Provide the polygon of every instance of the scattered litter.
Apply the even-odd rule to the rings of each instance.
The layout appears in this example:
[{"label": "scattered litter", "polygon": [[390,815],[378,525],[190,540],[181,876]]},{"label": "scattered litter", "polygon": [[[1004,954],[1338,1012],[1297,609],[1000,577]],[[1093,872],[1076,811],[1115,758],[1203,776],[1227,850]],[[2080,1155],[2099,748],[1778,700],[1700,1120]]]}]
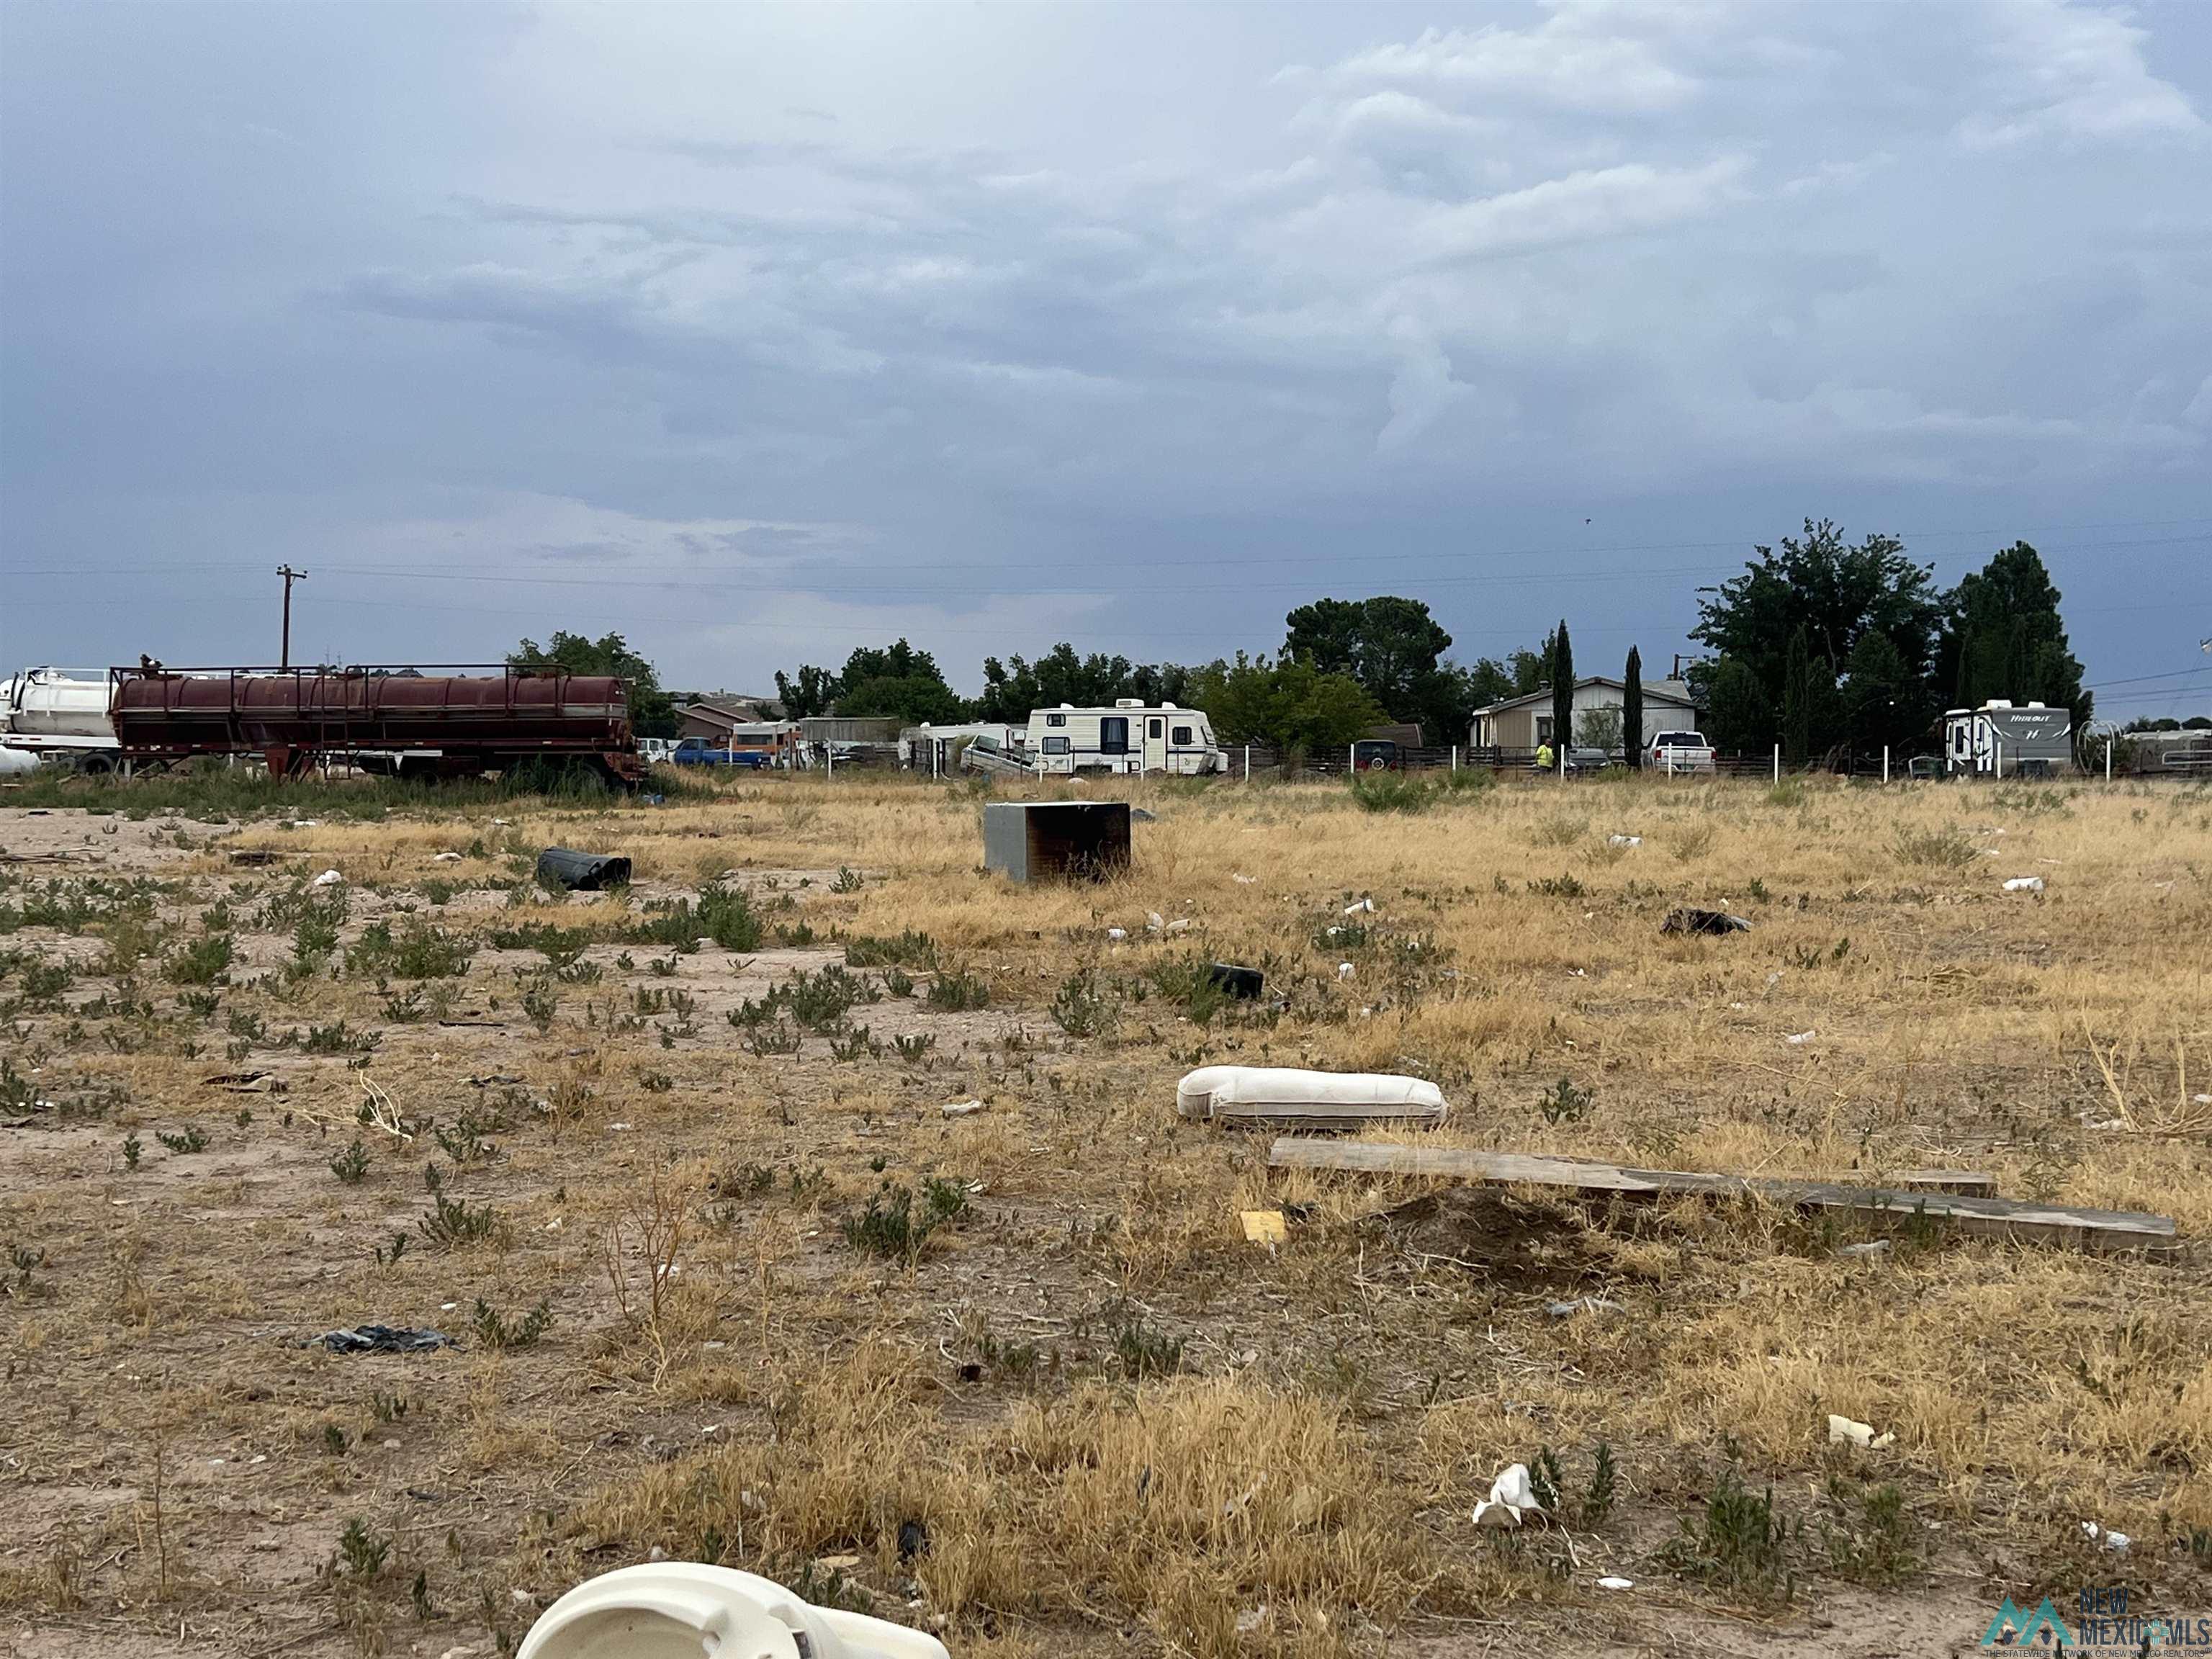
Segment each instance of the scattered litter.
[{"label": "scattered litter", "polygon": [[632,863],[626,856],[592,854],[561,848],[548,848],[541,853],[536,865],[536,878],[542,885],[572,890],[599,891],[611,886],[629,884],[632,878]]},{"label": "scattered litter", "polygon": [[1112,927],[1106,930],[1106,936],[1109,941],[1120,942],[1127,939],[1127,929],[1118,927]]},{"label": "scattered litter", "polygon": [[437,1330],[422,1328],[396,1328],[378,1324],[366,1324],[356,1328],[331,1331],[309,1340],[304,1346],[323,1346],[332,1352],[343,1354],[420,1352],[454,1346],[451,1339]]},{"label": "scattered litter", "polygon": [[1167,923],[1164,931],[1168,935],[1175,935],[1185,933],[1189,929],[1191,923],[1188,918],[1181,918]]},{"label": "scattered litter", "polygon": [[985,1109],[984,1103],[979,1099],[971,1099],[944,1103],[940,1109],[943,1116],[948,1119],[962,1118],[980,1113]]},{"label": "scattered litter", "polygon": [[1895,1444],[1896,1436],[1893,1431],[1878,1435],[1871,1425],[1831,1413],[1827,1418],[1829,1443],[1832,1444],[1850,1443],[1867,1449],[1885,1449]]},{"label": "scattered litter", "polygon": [[434,855],[433,862],[460,861],[463,856],[460,853],[453,851],[445,851]]},{"label": "scattered litter", "polygon": [[1621,1577],[1610,1575],[1595,1580],[1597,1587],[1613,1591],[1625,1591],[1634,1588],[1634,1581]]},{"label": "scattered litter", "polygon": [[1133,822],[1156,822],[1156,815],[1148,810],[1139,807],[1131,807],[1129,816]]},{"label": "scattered litter", "polygon": [[1264,986],[1264,975],[1261,970],[1235,964],[1216,962],[1208,964],[1205,973],[1206,980],[1237,1000],[1255,1000],[1261,994]]},{"label": "scattered litter", "polygon": [[1887,1256],[1892,1250],[1891,1241],[1884,1239],[1845,1245],[1838,1248],[1832,1254],[1840,1259],[1866,1259]]},{"label": "scattered litter", "polygon": [[1752,925],[1748,920],[1726,912],[1685,906],[1669,912],[1663,921],[1661,930],[1662,933],[1692,933],[1717,935],[1751,930]]},{"label": "scattered litter", "polygon": [[1348,981],[1353,977],[1356,970],[1353,964],[1348,961],[1339,963],[1336,972],[1340,981]]},{"label": "scattered litter", "polygon": [[629,1121],[615,1121],[608,1124],[607,1128],[610,1133],[630,1131],[633,1127]]},{"label": "scattered litter", "polygon": [[2103,1529],[2095,1522],[2085,1520],[2081,1524],[2085,1537],[2093,1542],[2102,1542],[2106,1547],[2115,1552],[2124,1552],[2130,1548],[2132,1540],[2130,1535],[2124,1533]]},{"label": "scattered litter", "polygon": [[1248,1242],[1272,1246],[1285,1243],[1287,1240],[1286,1219],[1283,1212],[1273,1210],[1240,1212],[1240,1218],[1244,1236]]},{"label": "scattered litter", "polygon": [[1240,884],[1255,884],[1257,878],[1252,876],[1242,873],[1232,873],[1232,880]]},{"label": "scattered litter", "polygon": [[2045,884],[2042,877],[2033,875],[2007,879],[2003,884],[2003,890],[2009,892],[2041,892],[2045,890]]},{"label": "scattered litter", "polygon": [[1376,908],[1370,896],[1344,908],[1342,914],[1347,916],[1360,914],[1372,914]]},{"label": "scattered litter", "polygon": [[248,866],[261,866],[275,864],[281,855],[270,849],[240,849],[231,851],[228,855],[229,860],[235,865]]},{"label": "scattered litter", "polygon": [[319,827],[319,820],[307,818],[288,821],[285,827],[295,830]]},{"label": "scattered litter", "polygon": [[524,1081],[519,1075],[495,1073],[480,1075],[471,1075],[465,1080],[472,1085],[480,1088],[495,1085],[519,1085]]},{"label": "scattered litter", "polygon": [[1787,1043],[1796,1046],[1802,1046],[1812,1041],[1817,1035],[1816,1030],[1808,1030],[1804,1032],[1787,1035],[1784,1039]]},{"label": "scattered litter", "polygon": [[1443,1122],[1449,1110],[1437,1085],[1426,1080],[1391,1074],[1328,1073],[1306,1070],[1224,1065],[1203,1067],[1186,1074],[1177,1087],[1177,1110],[1183,1118],[1308,1130],[1356,1127],[1377,1120],[1402,1121],[1432,1126]]},{"label": "scattered litter", "polygon": [[501,817],[495,817],[489,821],[494,826],[505,827],[509,825],[510,821]]},{"label": "scattered litter", "polygon": [[1268,1620],[1269,1607],[1266,1603],[1256,1607],[1240,1613],[1237,1619],[1235,1626],[1237,1635],[1249,1635],[1260,1629]]},{"label": "scattered litter", "polygon": [[1164,927],[1164,921],[1158,912],[1148,912],[1146,924],[1148,931],[1159,932]]},{"label": "scattered litter", "polygon": [[1643,839],[1640,836],[1614,834],[1608,836],[1608,844],[1616,847],[1632,848],[1640,846]]},{"label": "scattered litter", "polygon": [[269,1093],[280,1094],[288,1092],[288,1085],[264,1071],[216,1074],[203,1079],[203,1085],[236,1093]]},{"label": "scattered litter", "polygon": [[327,869],[313,878],[307,885],[316,888],[325,888],[342,884],[343,878],[341,873],[334,869]]},{"label": "scattered litter", "polygon": [[1620,1310],[1622,1304],[1613,1300],[1595,1296],[1586,1296],[1571,1300],[1555,1301],[1547,1304],[1546,1312],[1553,1319],[1565,1319],[1583,1311],[1595,1313]]},{"label": "scattered litter", "polygon": [[1534,1494],[1527,1466],[1516,1463],[1509,1466],[1496,1480],[1487,1498],[1478,1503],[1472,1517],[1477,1527],[1499,1528],[1522,1525],[1524,1515],[1542,1512]]}]

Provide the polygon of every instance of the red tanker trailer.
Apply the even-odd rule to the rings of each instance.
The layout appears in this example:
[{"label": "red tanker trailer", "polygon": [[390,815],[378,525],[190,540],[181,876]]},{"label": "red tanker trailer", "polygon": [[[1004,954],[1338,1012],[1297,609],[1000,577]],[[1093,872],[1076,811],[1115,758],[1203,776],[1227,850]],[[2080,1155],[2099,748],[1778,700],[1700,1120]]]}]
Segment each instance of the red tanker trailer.
[{"label": "red tanker trailer", "polygon": [[261,754],[274,775],[297,775],[322,757],[336,757],[407,775],[459,775],[502,769],[532,760],[574,761],[620,782],[637,782],[646,775],[631,726],[625,683],[615,677],[576,675],[564,669],[465,665],[481,672],[426,674],[413,667],[167,669],[150,665],[110,670],[112,721],[125,759],[145,762],[222,754]]}]

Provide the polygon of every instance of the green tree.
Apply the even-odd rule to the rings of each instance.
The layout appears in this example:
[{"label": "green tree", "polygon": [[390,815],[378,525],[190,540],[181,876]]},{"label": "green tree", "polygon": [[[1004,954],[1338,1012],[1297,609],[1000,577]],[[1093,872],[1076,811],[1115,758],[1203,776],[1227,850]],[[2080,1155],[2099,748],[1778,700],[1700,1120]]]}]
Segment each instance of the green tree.
[{"label": "green tree", "polygon": [[1620,706],[1606,705],[1579,710],[1576,716],[1575,741],[1578,745],[1610,751],[1623,746],[1623,736],[1626,727],[1624,708]]},{"label": "green tree", "polygon": [[[1705,592],[1692,635],[1717,653],[1692,672],[1717,728],[1733,725],[1760,704],[1783,712],[1785,746],[1800,742],[1807,757],[1849,738],[1838,684],[1854,647],[1868,631],[1879,632],[1894,647],[1907,684],[1921,685],[1915,706],[1927,706],[1926,682],[1934,669],[1942,605],[1929,568],[1912,563],[1897,538],[1871,533],[1852,545],[1832,521],[1806,520],[1800,536],[1758,548],[1742,574]],[[1738,665],[1758,686],[1759,697],[1748,697],[1741,678],[1731,672],[1725,693],[1719,679],[1725,664]],[[1758,745],[1723,741],[1719,728],[1711,734],[1725,747]],[[1738,726],[1728,734],[1739,740],[1753,735]],[[1804,640],[1802,660],[1792,658],[1801,631]]]},{"label": "green tree", "polygon": [[1784,760],[1793,766],[1804,764],[1812,747],[1814,723],[1812,703],[1813,675],[1808,629],[1802,624],[1790,637],[1784,667],[1780,739]]},{"label": "green tree", "polygon": [[957,723],[967,717],[969,707],[948,684],[931,653],[915,649],[903,637],[888,647],[858,647],[850,653],[842,671],[834,675],[814,665],[802,665],[794,678],[778,671],[775,681],[788,718],[800,719],[829,713],[854,717],[892,716],[908,725]]},{"label": "green tree", "polygon": [[1633,644],[1628,652],[1624,672],[1624,691],[1622,724],[1627,763],[1632,769],[1642,768],[1644,731],[1640,652]]},{"label": "green tree", "polygon": [[1765,748],[1775,738],[1777,728],[1774,702],[1749,665],[1735,658],[1722,658],[1696,678],[1698,692],[1706,708],[1706,737],[1717,750],[1735,752]]},{"label": "green tree", "polygon": [[1895,749],[1909,747],[1928,727],[1935,712],[1926,702],[1926,683],[1915,678],[1887,635],[1870,630],[1862,635],[1846,659],[1840,694],[1845,734],[1855,748],[1866,754],[1885,746]]},{"label": "green tree", "polygon": [[1283,654],[1326,673],[1346,674],[1365,689],[1390,720],[1420,722],[1427,737],[1463,729],[1477,701],[1473,675],[1443,659],[1453,638],[1431,616],[1425,603],[1395,596],[1379,596],[1352,602],[1325,598],[1288,612]]},{"label": "green tree", "polygon": [[1195,671],[1176,664],[1133,664],[1125,657],[1100,653],[1081,656],[1064,641],[1032,663],[1013,654],[1004,664],[993,656],[983,663],[984,689],[975,709],[981,719],[1018,724],[1032,710],[1066,703],[1079,707],[1107,706],[1121,698],[1136,698],[1149,705],[1190,701]]},{"label": "green tree", "polygon": [[1226,745],[1260,742],[1281,752],[1330,753],[1346,747],[1384,718],[1383,711],[1359,683],[1346,674],[1323,672],[1297,659],[1249,658],[1239,652],[1233,661],[1218,661],[1196,672],[1192,703],[1207,714],[1219,740]]},{"label": "green tree", "polygon": [[1974,708],[1994,698],[2040,702],[2069,709],[2077,731],[2091,718],[2094,697],[2081,685],[2082,665],[2073,656],[2059,608],[2061,597],[2037,550],[2023,541],[1992,556],[1981,571],[1966,575],[1947,598],[1948,616],[1941,638],[1937,679],[1958,707]]},{"label": "green tree", "polygon": [[799,668],[794,680],[780,670],[774,676],[787,719],[801,720],[826,714],[835,702],[838,689],[837,677],[819,666],[806,664]]},{"label": "green tree", "polygon": [[653,665],[629,647],[622,634],[612,631],[596,640],[557,630],[544,647],[526,637],[506,659],[509,666],[535,668],[560,667],[581,675],[607,675],[619,678],[629,683],[629,698],[633,728],[640,737],[673,737],[678,726],[672,698],[661,688]]},{"label": "green tree", "polygon": [[1571,646],[1566,623],[1563,617],[1553,637],[1551,672],[1553,742],[1563,749],[1572,741],[1575,677]]}]

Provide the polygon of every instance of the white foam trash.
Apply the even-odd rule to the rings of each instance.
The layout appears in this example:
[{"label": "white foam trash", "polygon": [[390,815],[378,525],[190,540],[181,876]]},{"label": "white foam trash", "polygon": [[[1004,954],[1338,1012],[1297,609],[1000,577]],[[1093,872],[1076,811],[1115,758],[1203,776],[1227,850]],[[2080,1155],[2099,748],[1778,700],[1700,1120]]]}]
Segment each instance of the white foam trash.
[{"label": "white foam trash", "polygon": [[1494,1528],[1522,1525],[1524,1515],[1542,1513],[1542,1507],[1534,1494],[1533,1485],[1527,1467],[1517,1463],[1507,1467],[1494,1481],[1489,1498],[1478,1503],[1472,1517],[1475,1526]]},{"label": "white foam trash", "polygon": [[2045,885],[2044,879],[2039,876],[2029,876],[2007,879],[2003,884],[2003,890],[2009,892],[2028,892],[2039,893],[2045,890]]},{"label": "white foam trash", "polygon": [[1355,1127],[1379,1119],[1434,1126],[1443,1121],[1449,1109],[1437,1085],[1423,1079],[1390,1074],[1328,1073],[1291,1068],[1210,1066],[1187,1073],[1177,1085],[1177,1110],[1186,1119],[1294,1129]]},{"label": "white foam trash", "polygon": [[587,1581],[562,1596],[536,1621],[521,1644],[518,1659],[949,1659],[945,1648],[931,1636],[867,1616],[812,1606],[770,1579],[732,1569],[670,1561],[622,1568]]}]

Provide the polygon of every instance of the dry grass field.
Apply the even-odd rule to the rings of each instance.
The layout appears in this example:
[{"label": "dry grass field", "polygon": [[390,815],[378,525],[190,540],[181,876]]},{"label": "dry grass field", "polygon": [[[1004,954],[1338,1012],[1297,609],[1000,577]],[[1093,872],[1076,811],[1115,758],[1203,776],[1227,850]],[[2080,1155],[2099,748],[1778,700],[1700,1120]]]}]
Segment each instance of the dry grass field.
[{"label": "dry grass field", "polygon": [[[228,817],[156,782],[33,813],[0,798],[0,1650],[77,1655],[504,1654],[564,1588],[653,1553],[726,1562],[927,1628],[967,1656],[1974,1652],[1996,1601],[2125,1584],[2136,1611],[2212,1613],[2212,797],[2204,789],[1510,781],[1379,812],[1325,785],[1139,786],[1133,872],[1104,886],[1014,886],[982,872],[976,793],[860,775],[754,781],[656,805],[385,796],[341,785]],[[1866,1178],[1920,1164],[1986,1170],[2004,1194],[2174,1216],[2184,1248],[2158,1261],[1960,1238],[1923,1223],[1880,1235],[1743,1201],[1636,1204],[1268,1171],[1265,1138],[1177,1121],[1175,1079],[1213,1060],[1414,1072],[1441,1084],[1455,1113],[1427,1141],[1755,1174]],[[627,853],[636,878],[625,894],[547,896],[529,878],[546,844]],[[1549,1520],[1478,1531],[1470,1511],[1513,1461],[1553,1488]],[[309,1339],[364,1322],[438,1328],[457,1346],[409,1354],[334,1354]],[[1668,908],[1716,901],[1753,920],[1748,934],[1662,938]],[[1193,969],[1218,957],[1265,969],[1266,1000],[1224,1004]],[[1831,1412],[1896,1435],[1881,1451],[1828,1443]],[[1283,1208],[1285,1244],[1246,1243],[1239,1211]],[[2130,1535],[2124,1554],[2084,1537],[2085,1518]]]}]

